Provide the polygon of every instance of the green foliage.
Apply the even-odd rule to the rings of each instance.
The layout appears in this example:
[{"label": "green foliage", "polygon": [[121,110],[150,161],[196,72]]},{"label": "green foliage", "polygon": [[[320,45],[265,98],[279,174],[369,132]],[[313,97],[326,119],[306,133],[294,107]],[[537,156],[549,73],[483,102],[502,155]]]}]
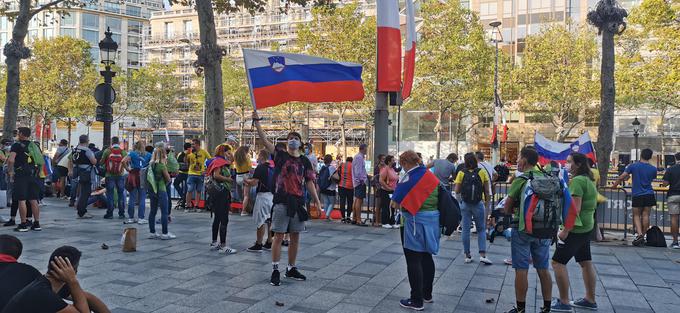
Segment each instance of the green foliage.
[{"label": "green foliage", "polygon": [[163,64],[157,61],[153,61],[142,68],[134,71],[128,76],[127,87],[128,105],[130,106],[131,112],[140,117],[151,119],[157,126],[172,113],[177,112],[181,99],[187,94],[187,90],[183,89],[180,82],[175,75],[177,64]]},{"label": "green foliage", "polygon": [[230,59],[226,59],[222,61],[222,81],[224,96],[224,100],[225,110],[233,114],[234,114],[242,120],[250,116],[253,108],[251,102],[247,80],[244,66]]},{"label": "green foliage", "polygon": [[[190,6],[196,1],[212,1],[214,9],[218,13],[231,13],[243,10],[247,11],[253,14],[257,12],[261,12],[269,1],[265,0],[168,0],[171,5],[178,3],[183,5]],[[331,5],[332,0],[286,0],[284,5],[283,11],[292,5],[305,5],[311,3],[318,6],[327,6]]]},{"label": "green foliage", "polygon": [[592,62],[596,59],[597,51],[594,34],[585,27],[581,27],[571,31],[564,25],[554,24],[543,29],[537,35],[527,36],[525,49],[521,67],[516,68],[513,74],[513,81],[517,88],[520,108],[525,112],[548,115],[556,129],[557,141],[562,141],[569,136],[573,129],[584,121],[586,114],[596,114],[595,104],[598,97],[598,79],[593,69]]}]

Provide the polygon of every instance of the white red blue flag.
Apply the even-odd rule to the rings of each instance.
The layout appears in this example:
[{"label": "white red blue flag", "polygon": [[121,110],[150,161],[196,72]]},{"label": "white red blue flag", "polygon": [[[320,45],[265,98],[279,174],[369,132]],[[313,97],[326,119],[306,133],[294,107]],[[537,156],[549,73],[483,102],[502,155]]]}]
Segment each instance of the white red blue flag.
[{"label": "white red blue flag", "polygon": [[534,145],[539,155],[539,162],[542,166],[553,161],[563,165],[566,161],[568,156],[573,152],[579,152],[596,162],[595,151],[590,137],[588,132],[586,132],[575,141],[571,143],[563,143],[552,141],[538,133],[535,134]]},{"label": "white red blue flag", "polygon": [[260,109],[274,106],[293,101],[317,103],[328,102],[361,101],[364,97],[364,89],[361,76],[362,72],[362,66],[356,63],[340,62],[318,57],[299,54],[243,49],[244,61],[253,104],[255,109]]},{"label": "white red blue flag", "polygon": [[416,41],[417,39],[415,23],[415,16],[413,0],[406,0],[406,32],[407,30],[405,45],[404,68],[403,75],[402,98],[405,101],[411,94],[413,85],[415,69],[416,49]]},{"label": "white red blue flag", "polygon": [[394,92],[401,91],[401,40],[400,21],[398,0],[379,0],[377,3],[377,91],[384,92]]}]

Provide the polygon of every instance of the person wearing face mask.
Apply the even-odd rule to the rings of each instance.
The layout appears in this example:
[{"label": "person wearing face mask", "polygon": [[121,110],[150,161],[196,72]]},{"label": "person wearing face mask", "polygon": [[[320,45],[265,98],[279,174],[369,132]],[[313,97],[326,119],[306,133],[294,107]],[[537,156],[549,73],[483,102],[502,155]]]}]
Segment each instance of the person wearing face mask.
[{"label": "person wearing face mask", "polygon": [[[279,262],[281,251],[281,245],[285,232],[290,234],[290,243],[288,251],[288,264],[284,277],[300,281],[306,280],[305,276],[299,272],[295,264],[299,245],[300,233],[304,230],[305,222],[309,217],[304,205],[303,190],[305,186],[315,204],[320,209],[321,204],[316,191],[315,180],[315,171],[307,158],[301,155],[301,135],[296,132],[290,132],[287,136],[287,151],[277,151],[274,157],[274,182],[275,186],[272,213],[272,230],[275,234],[272,246],[272,265],[273,269],[270,282],[274,286],[280,286]],[[275,153],[275,146],[269,141],[259,122],[260,118],[255,110],[253,116],[253,123],[257,129],[260,138],[263,142],[267,150],[271,153]]]}]

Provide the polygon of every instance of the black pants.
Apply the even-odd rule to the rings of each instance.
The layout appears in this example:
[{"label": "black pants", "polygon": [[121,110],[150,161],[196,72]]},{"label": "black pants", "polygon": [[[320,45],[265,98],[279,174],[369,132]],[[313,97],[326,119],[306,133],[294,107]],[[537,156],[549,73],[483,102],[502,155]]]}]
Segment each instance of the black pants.
[{"label": "black pants", "polygon": [[[185,201],[186,195],[186,186],[187,174],[183,173],[179,173],[175,178],[173,182],[173,185],[175,189],[179,195],[180,199],[179,202],[181,203]],[[168,193],[170,194],[169,190],[168,188]]]},{"label": "black pants", "polygon": [[353,189],[347,189],[342,187],[338,187],[338,192],[340,204],[340,209],[342,214],[342,218],[350,218],[352,211],[353,200],[354,194]]},{"label": "black pants", "polygon": [[83,183],[85,182],[78,182],[79,190],[77,201],[77,213],[80,218],[87,213],[88,200],[91,193],[91,182]]},{"label": "black pants", "polygon": [[390,196],[389,198],[390,193],[381,189],[380,188],[378,192],[380,196],[381,224],[394,224],[394,215],[391,210],[390,205]]},{"label": "black pants", "polygon": [[168,205],[168,215],[170,215],[171,214],[172,204],[171,189],[172,191],[172,182],[168,182],[166,186]]},{"label": "black pants", "polygon": [[424,298],[431,299],[432,295],[435,267],[432,256],[431,254],[424,252],[418,252],[403,248],[406,260],[409,282],[411,289],[410,299],[416,304],[422,304]]},{"label": "black pants", "polygon": [[218,231],[221,245],[226,243],[227,226],[229,219],[229,215],[228,208],[229,210],[230,198],[227,190],[223,192],[215,193],[214,195],[210,195],[211,200],[210,201],[211,208],[213,209],[214,218],[212,226],[212,240],[213,242],[217,241]]}]

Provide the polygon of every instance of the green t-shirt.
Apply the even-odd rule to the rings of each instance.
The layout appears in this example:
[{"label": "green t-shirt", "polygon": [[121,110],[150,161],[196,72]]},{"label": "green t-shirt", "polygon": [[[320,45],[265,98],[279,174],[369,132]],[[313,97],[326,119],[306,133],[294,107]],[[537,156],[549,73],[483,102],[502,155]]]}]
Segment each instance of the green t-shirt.
[{"label": "green t-shirt", "polygon": [[594,183],[588,176],[580,175],[572,178],[571,182],[569,183],[569,187],[572,197],[579,197],[582,199],[581,208],[578,217],[581,220],[580,227],[578,222],[571,231],[575,233],[585,233],[591,231],[594,226],[594,216],[597,204],[597,200],[598,192]]},{"label": "green t-shirt", "polygon": [[157,191],[160,192],[166,192],[166,187],[165,178],[163,172],[167,170],[167,168],[165,164],[159,163],[153,163],[152,166],[154,175],[157,185]]},{"label": "green t-shirt", "polygon": [[[107,161],[107,160],[111,153],[111,149],[107,148],[102,155],[101,162],[106,170],[106,165]],[[115,176],[117,177],[122,176],[122,173],[116,175],[112,174],[107,171],[106,171],[105,176],[106,177],[111,177]],[[121,149],[121,157],[124,158],[127,156],[127,152],[125,150]]]},{"label": "green t-shirt", "polygon": [[[508,192],[508,197],[513,199],[514,207],[515,208],[523,207],[521,201],[522,199],[521,195],[523,191],[524,187],[528,180],[522,177],[516,177],[513,181],[510,188]],[[536,165],[535,167],[528,171],[523,172],[523,176],[527,177],[531,174],[535,177],[544,175]],[[514,216],[515,220],[521,220],[522,215],[521,212],[523,210],[515,209]]]}]

